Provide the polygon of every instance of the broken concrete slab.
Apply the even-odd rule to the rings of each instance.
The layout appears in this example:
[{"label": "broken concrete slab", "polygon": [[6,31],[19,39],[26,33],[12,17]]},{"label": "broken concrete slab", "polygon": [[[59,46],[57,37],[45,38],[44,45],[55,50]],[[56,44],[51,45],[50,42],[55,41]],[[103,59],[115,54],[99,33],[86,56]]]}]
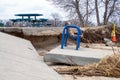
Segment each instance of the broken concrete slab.
[{"label": "broken concrete slab", "polygon": [[45,54],[44,59],[45,62],[61,63],[72,64],[77,65],[75,64],[80,65],[85,65],[98,62],[99,60],[107,55],[109,55],[113,53],[113,51],[111,50],[103,50],[99,49],[85,48],[81,47],[79,50],[75,50],[75,46],[70,46],[72,47],[68,46],[70,47],[66,47],[63,49],[61,49],[59,45],[58,47]]},{"label": "broken concrete slab", "polygon": [[54,80],[63,80],[61,76],[57,74],[54,70],[48,67],[40,58],[38,54],[32,45],[31,42],[28,41],[23,39],[19,38],[6,34],[0,32],[0,80],[49,80],[47,79]]}]

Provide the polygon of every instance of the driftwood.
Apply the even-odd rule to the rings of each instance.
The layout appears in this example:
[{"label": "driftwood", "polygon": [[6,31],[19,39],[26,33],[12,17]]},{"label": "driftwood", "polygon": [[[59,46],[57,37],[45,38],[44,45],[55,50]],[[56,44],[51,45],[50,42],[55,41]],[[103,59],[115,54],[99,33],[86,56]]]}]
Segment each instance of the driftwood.
[{"label": "driftwood", "polygon": [[104,42],[104,38],[105,38],[111,39],[111,32],[113,27],[111,26],[99,26],[101,27],[91,28],[84,30],[83,35],[85,37],[82,38],[82,42],[87,43],[103,43]]},{"label": "driftwood", "polygon": [[120,77],[120,54],[114,54],[110,56],[106,56],[105,58],[101,59],[99,63],[96,63],[84,66],[71,66],[64,68],[57,68],[55,69],[58,73],[63,74],[69,74],[83,76],[100,76],[115,77]]}]

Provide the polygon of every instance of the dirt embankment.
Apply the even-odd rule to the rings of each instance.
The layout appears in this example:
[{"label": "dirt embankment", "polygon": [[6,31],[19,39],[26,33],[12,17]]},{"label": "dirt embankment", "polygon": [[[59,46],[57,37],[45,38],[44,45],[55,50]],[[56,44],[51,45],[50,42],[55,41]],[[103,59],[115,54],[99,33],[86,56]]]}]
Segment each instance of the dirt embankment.
[{"label": "dirt embankment", "polygon": [[59,43],[60,43],[61,37],[62,27],[55,27],[57,28],[53,27],[42,27],[38,28],[32,27],[25,27],[27,28],[23,27],[25,28],[21,27],[5,27],[3,28],[4,27],[0,28],[0,31],[3,32],[13,35],[19,37],[26,39],[31,41],[31,42],[34,46],[36,48],[42,48],[43,49],[49,47],[51,45],[55,45]]},{"label": "dirt embankment", "polygon": [[[59,43],[60,45],[61,39],[61,35],[63,28],[64,27],[42,27],[38,28],[32,27],[9,27],[5,28],[0,28],[0,31],[7,33],[23,38],[31,41],[33,45],[37,48],[44,48],[50,45],[57,44]],[[81,28],[83,31],[83,36],[85,36],[81,38],[81,42],[88,43],[102,43],[104,42],[104,38],[108,38],[111,39],[111,34],[113,27],[113,25],[106,25],[108,26],[93,27],[89,27]],[[117,38],[118,43],[120,40],[120,34],[116,34]]]}]

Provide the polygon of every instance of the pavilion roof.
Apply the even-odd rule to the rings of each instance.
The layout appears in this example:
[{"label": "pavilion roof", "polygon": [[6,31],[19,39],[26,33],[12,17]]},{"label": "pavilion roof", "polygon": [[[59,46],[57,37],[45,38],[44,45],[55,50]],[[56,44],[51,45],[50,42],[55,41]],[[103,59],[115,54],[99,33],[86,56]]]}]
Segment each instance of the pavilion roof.
[{"label": "pavilion roof", "polygon": [[43,16],[43,14],[15,14],[15,16]]}]

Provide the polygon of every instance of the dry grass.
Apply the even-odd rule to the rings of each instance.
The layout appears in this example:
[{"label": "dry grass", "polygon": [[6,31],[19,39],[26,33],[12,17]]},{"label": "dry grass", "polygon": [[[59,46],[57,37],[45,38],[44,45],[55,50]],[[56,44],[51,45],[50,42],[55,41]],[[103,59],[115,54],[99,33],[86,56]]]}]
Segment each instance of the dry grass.
[{"label": "dry grass", "polygon": [[120,54],[112,54],[114,55],[107,56],[102,59],[97,63],[84,66],[71,66],[64,68],[58,68],[54,69],[59,73],[64,74],[70,74],[84,76],[100,76],[115,77],[120,77]]}]

